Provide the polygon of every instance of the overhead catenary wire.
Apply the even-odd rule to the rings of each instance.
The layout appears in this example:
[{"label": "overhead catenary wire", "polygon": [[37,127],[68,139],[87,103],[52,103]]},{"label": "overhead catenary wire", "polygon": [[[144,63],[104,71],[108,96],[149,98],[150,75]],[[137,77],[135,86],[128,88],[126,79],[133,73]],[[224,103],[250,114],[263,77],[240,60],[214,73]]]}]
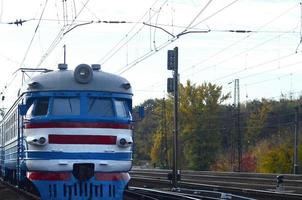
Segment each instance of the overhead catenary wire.
[{"label": "overhead catenary wire", "polygon": [[[291,31],[273,31],[261,30],[270,24],[274,22],[289,12],[295,8],[296,8],[296,3],[295,5],[288,8],[279,15],[270,20],[258,28],[259,29],[254,30],[248,34],[245,38],[238,40],[225,48],[214,55],[212,56],[213,58],[219,54],[225,51],[231,47],[236,45],[238,43],[248,38],[253,34],[258,33],[284,33],[282,34],[292,33],[296,34],[299,32]],[[143,91],[147,89],[145,88],[152,88],[157,87],[167,84],[161,81],[140,89],[139,88],[138,93],[140,90]],[[280,36],[279,34],[277,37],[273,37],[275,38],[279,38]],[[158,92],[158,93],[162,91],[160,90],[156,91]],[[257,44],[253,47],[256,48]],[[208,59],[210,58],[206,58],[206,60]],[[272,37],[271,39],[268,40],[272,40]],[[260,46],[260,44],[257,45]],[[246,50],[245,52],[247,52]],[[243,51],[242,53],[244,53]],[[263,62],[262,64],[264,64]],[[267,71],[269,71],[268,69]]]},{"label": "overhead catenary wire", "polygon": [[239,80],[250,78],[255,76],[262,75],[265,73],[272,72],[286,68],[290,67],[295,66],[302,63],[302,61],[298,61],[296,62],[284,65],[281,67],[278,66],[278,67],[271,69],[259,72],[252,74],[251,74],[244,76],[238,77],[238,79],[241,79]]},{"label": "overhead catenary wire", "polygon": [[294,53],[290,53],[282,56],[279,58],[270,59],[258,64],[252,65],[248,67],[245,67],[244,69],[236,71],[226,75],[220,77],[212,80],[211,82],[214,82],[222,80],[231,76],[234,75],[238,74],[247,70],[254,69],[259,67],[265,65],[279,61],[292,56],[296,55],[295,51]]},{"label": "overhead catenary wire", "polygon": [[89,2],[91,0],[87,0],[83,5],[81,9],[79,11],[75,16],[70,25],[64,25],[59,31],[57,35],[49,47],[43,55],[37,65],[37,67],[41,66],[41,65],[45,60],[51,53],[60,42],[63,38],[64,37],[64,33],[73,27],[74,23],[78,17],[82,12],[85,7]]},{"label": "overhead catenary wire", "polygon": [[[156,51],[152,51],[152,50],[148,52],[142,56],[136,59],[129,64],[128,63],[125,67],[125,69],[121,69],[119,70],[119,74],[121,74],[129,70],[135,66],[140,62],[141,62],[147,58],[148,58],[156,53],[160,50],[164,48],[170,44],[176,41],[180,36],[185,34],[188,32],[188,28],[195,22],[198,17],[202,14],[212,1],[210,0],[201,10],[194,18],[189,24],[184,31],[181,32],[174,37],[165,42],[161,45],[160,44],[160,48],[157,48]],[[174,35],[170,33],[170,35],[173,36],[175,36]],[[167,33],[169,33],[170,32],[164,31]],[[239,0],[235,0],[237,1]]]},{"label": "overhead catenary wire", "polygon": [[300,2],[300,40],[298,46],[296,47],[296,51],[297,53],[298,49],[302,42],[302,2]]},{"label": "overhead catenary wire", "polygon": [[[281,66],[281,67],[279,66],[276,68],[263,71],[257,73],[244,76],[238,77],[240,79],[244,79],[259,75],[261,75],[264,73],[271,72],[277,70],[282,69],[300,64],[302,61],[299,61],[292,63]],[[249,67],[246,68],[248,69],[255,68],[272,63],[277,62],[279,61],[295,55],[295,53],[291,53],[280,57],[281,58],[267,60],[261,63],[256,64]],[[278,76],[277,78],[273,78],[264,80],[265,81],[260,81],[249,84],[248,85],[258,84],[258,82],[260,83],[267,82],[272,80],[279,79],[285,76]],[[161,82],[157,82],[157,83],[150,85],[152,86],[144,87],[145,88],[153,87],[157,86],[156,87],[164,85],[166,83]],[[240,70],[242,71],[238,71],[238,73],[241,72],[246,71],[244,70]],[[136,91],[143,91],[143,89],[139,89]],[[159,90],[157,91],[152,91],[155,92],[162,92]],[[288,74],[284,75],[286,76],[290,75]],[[228,83],[230,81],[228,81],[224,83]],[[225,76],[224,78],[226,78]]]},{"label": "overhead catenary wire", "polygon": [[[247,39],[251,38],[251,36],[257,33],[258,33],[262,32],[259,30],[261,30],[274,22],[289,12],[295,8],[296,8],[296,4],[287,9],[279,15],[270,20],[262,25],[258,28],[257,29],[250,32],[244,37],[239,39],[223,48],[217,52],[204,59],[203,60],[196,63],[189,68],[193,68],[198,66],[212,59],[229,49],[233,47],[241,42],[245,41]],[[206,67],[202,67],[205,68],[206,70]],[[227,5],[226,7],[228,7]],[[284,33],[286,33],[285,31]]]},{"label": "overhead catenary wire", "polygon": [[[244,68],[246,69],[238,71],[237,72],[237,73],[242,72],[247,70],[252,69],[268,64],[282,60],[290,56],[294,56],[296,54],[294,53],[290,53],[290,54],[276,59],[272,59],[267,61],[250,66]],[[240,56],[240,55],[249,51],[266,43],[267,42],[279,37],[280,35],[276,36],[278,37],[271,38],[259,44],[257,44],[254,46],[244,51],[234,55],[231,58],[236,56]],[[166,83],[160,82],[158,82],[151,85],[152,86],[145,87],[143,88],[155,87],[164,85]],[[301,62],[296,62],[292,64],[288,64],[282,67],[278,67],[278,69],[280,69],[298,64]],[[259,74],[259,75],[264,72],[260,72],[260,73],[255,74],[253,75],[249,75],[245,77],[239,77],[239,79],[244,78],[242,79],[258,75]],[[184,78],[189,76],[191,75],[183,75],[182,77]],[[223,62],[224,62],[230,58],[226,58],[228,59],[223,60]],[[267,70],[266,72],[273,71],[271,70]],[[212,66],[216,66],[217,64],[216,62],[216,65],[210,65]],[[200,71],[204,69],[203,67]],[[194,73],[196,74],[196,70]],[[181,73],[183,73],[182,71]],[[143,90],[142,88],[141,90]]]},{"label": "overhead catenary wire", "polygon": [[206,4],[198,13],[189,24],[185,29],[186,30],[184,30],[179,34],[182,34],[188,31],[188,28],[189,30],[192,26],[192,25],[198,18],[208,7],[212,2],[214,0],[209,0]]},{"label": "overhead catenary wire", "polygon": [[24,56],[21,62],[20,61],[20,65],[19,67],[20,69],[23,65],[26,59],[31,47],[37,32],[40,26],[41,20],[42,18],[47,5],[48,0],[45,0],[44,6],[42,11],[37,25],[34,31],[34,33],[28,46]]},{"label": "overhead catenary wire", "polygon": [[[138,56],[137,61],[132,63],[136,63],[135,65],[142,61],[142,60],[147,59],[143,57],[145,56]],[[71,28],[73,28],[73,29],[78,26],[80,26],[82,25],[78,23],[81,21],[78,20],[76,21],[75,22]],[[131,65],[132,62],[128,63],[128,62],[126,63]],[[191,28],[189,29],[191,30],[195,29],[193,28],[195,27]],[[218,31],[225,31],[223,30],[215,30]],[[68,23],[69,25],[70,20],[70,18]],[[146,56],[150,57],[151,55],[150,56],[148,55]],[[66,30],[64,33],[66,34]],[[159,24],[156,25],[160,26]],[[142,23],[141,21],[140,23]],[[186,28],[185,26],[184,28]],[[164,42],[163,44],[165,44]],[[122,69],[121,71],[123,71]],[[194,26],[194,23],[193,24]],[[69,30],[70,32],[70,29]]]},{"label": "overhead catenary wire", "polygon": [[[133,27],[127,32],[127,34],[114,45],[102,58],[97,61],[97,63],[101,63],[101,65],[103,65],[110,59],[119,51],[126,45],[143,29],[145,25],[142,25],[135,33],[130,36],[131,32],[135,30],[135,29],[140,23],[135,23]],[[149,15],[148,14],[148,10],[138,21],[139,22],[143,20],[145,16]],[[156,4],[159,0],[157,0],[152,4],[151,8]],[[163,2],[160,7],[161,7],[167,3],[167,0]],[[151,15],[151,20],[155,15],[155,13],[152,17]]]},{"label": "overhead catenary wire", "polygon": [[235,0],[233,1],[220,9],[219,9],[215,12],[203,19],[199,22],[189,28],[194,28],[201,24],[202,23],[213,17],[219,13],[230,7],[238,1],[240,0]]},{"label": "overhead catenary wire", "polygon": [[[193,74],[194,74],[207,70],[211,68],[216,67],[234,58],[236,58],[255,49],[268,43],[276,39],[278,39],[282,36],[286,35],[287,33],[285,32],[268,39],[249,48],[233,55],[222,60],[214,64],[209,65],[211,66],[206,66],[199,69],[198,70],[191,73],[187,75],[184,75],[184,77],[187,77]],[[189,67],[191,68],[187,68],[182,71],[182,74],[190,69],[194,67],[193,66]]]}]

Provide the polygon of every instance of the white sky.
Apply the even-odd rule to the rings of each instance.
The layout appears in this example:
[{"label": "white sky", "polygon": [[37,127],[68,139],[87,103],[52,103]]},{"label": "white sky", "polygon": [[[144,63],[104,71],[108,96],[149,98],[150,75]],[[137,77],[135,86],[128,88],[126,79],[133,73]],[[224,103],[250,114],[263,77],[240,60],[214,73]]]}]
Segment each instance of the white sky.
[{"label": "white sky", "polygon": [[[291,92],[295,98],[301,95],[302,57],[302,44],[298,49],[298,53],[295,53],[300,41],[301,17],[301,11],[300,0],[169,0],[112,0],[108,1],[98,0],[66,0],[65,6],[65,23],[64,18],[62,0],[0,0],[0,63],[2,72],[0,74],[0,90],[4,92],[5,85],[16,88],[21,85],[21,79],[18,75],[15,79],[12,73],[21,67],[40,67],[52,69],[56,69],[58,63],[63,63],[63,45],[67,45],[67,63],[70,68],[75,68],[78,64],[85,63],[89,64],[100,63],[104,71],[120,74],[130,81],[134,90],[134,106],[149,98],[162,98],[166,96],[166,79],[172,76],[172,72],[167,70],[167,50],[179,46],[179,65],[180,79],[182,83],[189,79],[194,83],[199,84],[209,81],[223,86],[225,93],[233,91],[234,84],[227,84],[238,77],[240,81],[241,101],[264,98],[279,98],[281,93],[288,96]],[[158,26],[175,35],[183,31],[193,22],[187,30],[191,31],[211,29],[209,33],[190,34],[184,35],[174,42],[172,36],[159,29],[143,25],[143,22]],[[67,30],[78,24],[99,20],[104,21],[124,21],[132,23],[116,24],[95,23],[79,26],[64,35]],[[17,20],[31,20],[20,26],[5,24]],[[245,33],[232,33],[227,30],[249,30],[257,32]],[[44,5],[45,9],[38,28],[37,27]],[[140,62],[140,58],[151,54],[151,56]],[[164,43],[168,45],[163,48]]]}]

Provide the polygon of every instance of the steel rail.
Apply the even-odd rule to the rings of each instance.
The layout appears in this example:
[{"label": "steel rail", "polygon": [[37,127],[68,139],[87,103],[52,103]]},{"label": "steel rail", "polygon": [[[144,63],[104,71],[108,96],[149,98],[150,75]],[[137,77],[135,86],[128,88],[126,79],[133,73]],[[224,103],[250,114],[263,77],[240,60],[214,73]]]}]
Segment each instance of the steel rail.
[{"label": "steel rail", "polygon": [[[238,173],[234,172],[228,173],[206,172],[182,171],[182,177],[179,188],[188,188],[195,191],[202,190],[222,192],[229,193],[233,195],[237,195],[260,199],[302,199],[302,175],[284,175],[285,179],[283,184],[281,184],[277,188],[276,174],[262,174]],[[153,187],[171,187],[170,182],[167,178],[168,170],[161,170],[154,169],[150,170],[133,170],[130,172],[132,179],[129,185],[143,185]]]}]

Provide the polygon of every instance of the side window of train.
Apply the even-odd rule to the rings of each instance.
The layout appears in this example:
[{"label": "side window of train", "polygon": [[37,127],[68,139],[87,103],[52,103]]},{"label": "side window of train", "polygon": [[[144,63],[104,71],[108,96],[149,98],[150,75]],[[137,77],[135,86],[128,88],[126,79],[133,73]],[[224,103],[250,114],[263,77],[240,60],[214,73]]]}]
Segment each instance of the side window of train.
[{"label": "side window of train", "polygon": [[32,116],[34,105],[33,101],[30,106],[25,115],[25,119],[28,119]]},{"label": "side window of train", "polygon": [[128,111],[126,105],[127,105],[125,101],[121,100],[115,100],[114,103],[115,101],[115,106],[117,117],[121,117],[124,118],[128,117]]},{"label": "side window of train", "polygon": [[80,115],[80,98],[76,98],[74,97],[70,98],[56,97],[53,99],[52,114],[55,115]]},{"label": "side window of train", "polygon": [[104,98],[90,97],[88,103],[88,115],[91,115],[101,117],[113,117],[114,115],[114,113],[112,101],[110,98]]},{"label": "side window of train", "polygon": [[35,102],[35,105],[33,115],[36,116],[41,116],[46,115],[48,111],[49,99],[48,97],[44,97],[42,98],[37,98]]}]

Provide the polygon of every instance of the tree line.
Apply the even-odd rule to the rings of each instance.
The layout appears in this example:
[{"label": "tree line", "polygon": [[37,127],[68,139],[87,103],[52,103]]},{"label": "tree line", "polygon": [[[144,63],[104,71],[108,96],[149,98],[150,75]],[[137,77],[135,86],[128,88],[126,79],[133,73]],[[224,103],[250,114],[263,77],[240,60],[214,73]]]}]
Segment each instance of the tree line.
[{"label": "tree line", "polygon": [[[181,169],[202,170],[233,171],[239,170],[249,172],[272,173],[293,173],[293,166],[295,119],[295,111],[300,105],[300,99],[296,100],[291,100],[284,97],[277,101],[266,99],[256,100],[250,101],[240,105],[240,113],[236,112],[235,106],[224,103],[230,98],[230,94],[223,94],[221,86],[209,83],[204,83],[200,85],[192,84],[189,80],[184,84],[180,84],[179,89],[179,161]],[[135,135],[134,160],[136,164],[140,164],[144,161],[156,166],[164,168],[171,168],[172,158],[173,110],[173,96],[172,95],[164,99],[151,99],[147,100],[139,106],[144,106],[145,112],[145,117],[140,120],[135,120]],[[238,145],[238,128],[241,134],[241,146],[242,156],[240,160]],[[138,105],[134,109],[134,119],[140,119],[137,115]],[[236,125],[236,119],[240,117],[240,123]],[[298,112],[298,119],[302,116]],[[301,153],[298,160],[302,160]],[[241,169],[239,169],[239,159],[240,161]]]}]

